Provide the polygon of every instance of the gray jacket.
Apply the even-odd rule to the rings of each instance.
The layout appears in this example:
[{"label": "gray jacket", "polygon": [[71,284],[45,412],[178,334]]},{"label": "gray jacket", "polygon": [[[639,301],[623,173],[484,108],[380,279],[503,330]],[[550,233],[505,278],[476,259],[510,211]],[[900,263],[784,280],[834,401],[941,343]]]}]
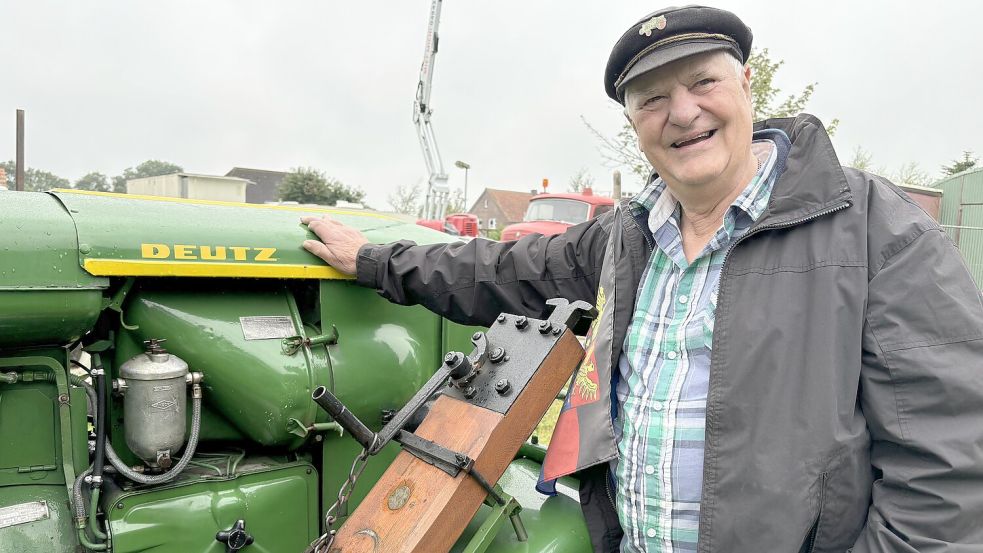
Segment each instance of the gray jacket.
[{"label": "gray jacket", "polygon": [[[936,223],[898,189],[881,178],[840,166],[820,122],[805,116],[759,123],[756,128],[782,128],[793,141],[785,171],[775,186],[766,212],[728,254],[720,279],[706,416],[705,464],[699,536],[699,552],[983,552],[983,302],[955,247]],[[610,377],[630,320],[636,290],[651,249],[649,233],[622,208],[554,237],[530,236],[509,244],[478,240],[466,244],[417,246],[405,242],[361,248],[357,264],[358,282],[401,304],[421,304],[457,322],[488,325],[500,311],[540,315],[548,298],[558,296],[593,301],[599,285],[613,292],[610,347],[597,356],[605,423],[590,426],[593,438],[581,455],[583,475],[606,475],[590,466],[615,457],[610,415]],[[614,550],[619,535],[608,498],[588,476],[581,496],[597,550]]]}]

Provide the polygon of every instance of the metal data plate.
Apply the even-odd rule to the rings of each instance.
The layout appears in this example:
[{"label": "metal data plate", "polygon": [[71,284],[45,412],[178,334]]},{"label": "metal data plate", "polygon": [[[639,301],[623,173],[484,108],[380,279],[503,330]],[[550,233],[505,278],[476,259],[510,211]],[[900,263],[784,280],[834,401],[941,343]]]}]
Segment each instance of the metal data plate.
[{"label": "metal data plate", "polygon": [[44,520],[50,518],[50,512],[46,501],[34,501],[0,508],[0,529],[16,525]]},{"label": "metal data plate", "polygon": [[286,316],[249,316],[239,318],[243,334],[245,340],[255,340],[280,339],[295,336],[297,332],[290,317]]},{"label": "metal data plate", "polygon": [[[503,414],[507,413],[518,396],[548,355],[567,327],[563,324],[551,323],[551,331],[544,333],[540,333],[539,326],[542,320],[511,315],[505,315],[490,326],[486,334],[489,354],[497,347],[503,348],[507,359],[495,364],[488,359],[470,384],[475,390],[474,396],[469,399],[465,397],[463,390],[457,387],[446,387],[442,393],[451,397]],[[509,389],[506,393],[499,393],[496,389],[496,383],[503,379],[508,379]],[[524,328],[518,328],[516,322],[520,318],[528,321]],[[571,367],[571,375],[575,368]]]}]

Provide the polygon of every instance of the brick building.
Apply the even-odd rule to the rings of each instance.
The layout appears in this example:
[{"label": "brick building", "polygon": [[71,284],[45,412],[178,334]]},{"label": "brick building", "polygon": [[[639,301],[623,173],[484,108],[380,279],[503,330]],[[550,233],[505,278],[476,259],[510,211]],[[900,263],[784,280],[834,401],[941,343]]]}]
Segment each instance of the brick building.
[{"label": "brick building", "polygon": [[484,234],[489,230],[500,230],[510,224],[522,221],[529,202],[534,195],[529,192],[523,192],[486,188],[473,204],[469,212],[477,216],[479,220],[479,228]]}]

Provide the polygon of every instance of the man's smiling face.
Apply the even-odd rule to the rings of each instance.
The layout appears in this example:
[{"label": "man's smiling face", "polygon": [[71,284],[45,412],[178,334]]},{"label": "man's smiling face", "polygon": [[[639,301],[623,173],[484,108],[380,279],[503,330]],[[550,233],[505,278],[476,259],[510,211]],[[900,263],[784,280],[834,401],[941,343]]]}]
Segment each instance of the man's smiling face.
[{"label": "man's smiling face", "polygon": [[626,112],[638,136],[640,149],[666,183],[672,188],[696,190],[703,187],[739,186],[751,159],[752,117],[750,86],[750,70],[726,52],[711,52],[687,57],[644,74],[627,84],[625,98]]}]

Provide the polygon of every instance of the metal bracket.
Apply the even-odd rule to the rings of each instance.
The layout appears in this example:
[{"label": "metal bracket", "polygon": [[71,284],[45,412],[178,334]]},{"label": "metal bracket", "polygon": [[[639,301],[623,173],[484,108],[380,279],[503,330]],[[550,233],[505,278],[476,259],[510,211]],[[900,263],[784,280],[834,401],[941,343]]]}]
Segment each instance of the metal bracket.
[{"label": "metal bracket", "polygon": [[443,471],[454,478],[462,471],[474,478],[493,500],[500,505],[505,505],[505,501],[480,473],[474,467],[474,460],[463,453],[455,452],[436,443],[420,437],[403,429],[394,439],[402,445],[404,450],[425,462]]},{"label": "metal bracket", "polygon": [[320,335],[312,337],[294,336],[283,339],[281,343],[281,351],[286,355],[291,356],[297,353],[301,347],[309,347],[319,345],[334,345],[338,343],[339,333],[336,326],[332,325],[332,332],[329,334]]},{"label": "metal bracket", "polygon": [[126,324],[123,318],[122,304],[136,282],[135,277],[128,277],[113,296],[105,308],[118,312],[120,325],[124,328],[131,331],[138,330],[140,326]]}]

